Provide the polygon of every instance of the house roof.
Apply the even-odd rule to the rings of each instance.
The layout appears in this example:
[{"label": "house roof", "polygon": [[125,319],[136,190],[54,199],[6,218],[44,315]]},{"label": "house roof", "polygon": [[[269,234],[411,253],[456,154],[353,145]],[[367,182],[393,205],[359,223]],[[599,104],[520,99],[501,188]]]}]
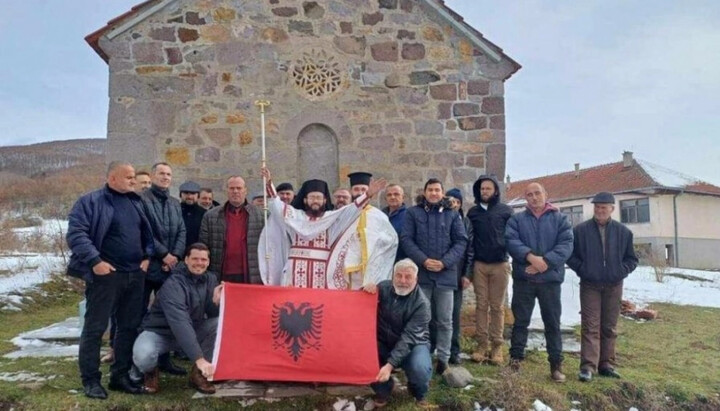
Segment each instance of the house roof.
[{"label": "house roof", "polygon": [[[512,64],[513,69],[504,80],[506,80],[521,68],[521,65],[504,53],[500,47],[486,39],[483,34],[466,22],[463,17],[446,5],[444,0],[423,0],[427,3],[434,9],[439,10],[442,17],[449,17],[448,22],[457,28],[463,33],[470,36],[481,48],[490,53],[497,53]],[[146,11],[153,10],[147,17],[160,9],[162,7],[153,8],[153,6],[159,6],[161,2],[168,4],[177,0],[147,0],[134,6],[127,12],[110,20],[106,25],[85,37],[86,41],[105,62],[109,62],[109,57],[102,49],[99,45],[100,38],[119,26]]]},{"label": "house roof", "polygon": [[524,189],[530,182],[537,182],[543,185],[548,193],[549,201],[561,201],[585,198],[589,198],[602,191],[607,191],[615,194],[651,190],[663,190],[720,196],[720,187],[711,184],[673,170],[639,159],[632,159],[630,167],[625,167],[623,161],[547,176],[512,182],[506,192],[505,197],[510,205],[520,205],[525,203],[524,196]]}]

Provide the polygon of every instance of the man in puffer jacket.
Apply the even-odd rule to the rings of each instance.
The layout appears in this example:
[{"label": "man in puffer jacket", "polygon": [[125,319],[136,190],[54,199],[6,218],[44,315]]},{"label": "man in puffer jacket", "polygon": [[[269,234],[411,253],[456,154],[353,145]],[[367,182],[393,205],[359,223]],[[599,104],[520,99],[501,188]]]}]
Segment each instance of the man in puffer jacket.
[{"label": "man in puffer jacket", "polygon": [[440,375],[446,370],[450,355],[452,328],[453,292],[458,288],[457,267],[465,255],[467,240],[465,229],[458,213],[450,208],[448,202],[444,200],[442,182],[433,178],[426,181],[423,197],[419,204],[408,209],[401,237],[401,244],[407,256],[420,267],[418,280],[422,290],[431,303],[432,313],[432,320],[437,330],[437,356],[438,360],[435,372]]},{"label": "man in puffer jacket", "polygon": [[506,245],[512,258],[513,276],[513,293],[511,306],[515,320],[512,332],[510,353],[512,369],[518,370],[524,357],[528,334],[528,328],[537,297],[542,315],[552,380],[556,382],[565,382],[565,376],[562,372],[562,342],[560,330],[561,304],[561,285],[564,280],[565,263],[572,253],[573,245],[572,227],[566,216],[547,201],[547,193],[539,183],[531,183],[525,188],[526,210],[512,216],[508,222],[505,233]]},{"label": "man in puffer jacket", "polygon": [[579,380],[585,382],[591,381],[593,373],[597,371],[601,376],[621,378],[614,368],[615,362],[615,341],[617,336],[616,327],[621,305],[623,281],[637,266],[638,260],[633,247],[633,233],[626,227],[610,217],[614,210],[615,198],[610,192],[600,192],[593,199],[595,217],[578,225],[574,230],[574,247],[572,256],[568,261],[568,266],[575,271],[580,278],[581,326],[581,359]]}]

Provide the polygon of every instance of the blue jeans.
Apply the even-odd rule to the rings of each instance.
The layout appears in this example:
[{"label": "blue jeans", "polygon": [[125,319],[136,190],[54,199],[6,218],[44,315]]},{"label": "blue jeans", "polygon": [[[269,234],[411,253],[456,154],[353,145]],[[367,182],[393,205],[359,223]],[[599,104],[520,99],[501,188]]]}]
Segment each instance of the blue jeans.
[{"label": "blue jeans", "polygon": [[562,347],[562,340],[560,328],[561,306],[561,283],[535,283],[524,281],[514,281],[511,307],[515,320],[512,331],[510,354],[511,358],[524,360],[528,334],[528,328],[537,297],[544,326],[544,331],[548,355],[548,361],[552,364],[558,364],[563,362]]},{"label": "blue jeans", "polygon": [[[133,348],[133,362],[140,371],[144,373],[149,372],[157,366],[159,356],[168,353],[173,350],[177,351],[182,350],[174,336],[166,336],[150,331],[144,331],[136,338]],[[218,317],[208,318],[195,332],[197,340],[203,352],[203,356],[208,362],[212,362],[218,323]],[[190,359],[194,362],[198,359]]]},{"label": "blue jeans", "polygon": [[[429,347],[423,344],[414,346],[409,355],[403,361],[400,366],[405,372],[408,382],[408,392],[417,400],[423,400],[429,388],[429,384],[432,373],[432,362]],[[392,376],[388,381],[381,383],[372,383],[371,387],[379,398],[387,400],[390,396],[394,384]],[[379,346],[381,366],[385,365],[390,352]]]},{"label": "blue jeans", "polygon": [[422,285],[421,289],[431,304],[432,317],[430,325],[431,334],[431,340],[435,342],[435,346],[437,350],[437,360],[447,363],[450,356],[452,332],[453,332],[452,320],[453,308],[453,296],[454,290],[450,289],[439,288],[429,285]]}]

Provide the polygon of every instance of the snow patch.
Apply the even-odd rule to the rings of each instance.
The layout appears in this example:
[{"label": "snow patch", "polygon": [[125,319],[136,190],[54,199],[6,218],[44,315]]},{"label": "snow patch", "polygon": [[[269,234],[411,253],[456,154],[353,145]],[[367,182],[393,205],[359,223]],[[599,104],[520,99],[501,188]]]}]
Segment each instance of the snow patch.
[{"label": "snow patch", "polygon": [[660,185],[665,187],[680,188],[700,182],[697,178],[675,171],[665,167],[642,160],[636,159],[636,160],[642,167],[647,174],[656,182]]}]

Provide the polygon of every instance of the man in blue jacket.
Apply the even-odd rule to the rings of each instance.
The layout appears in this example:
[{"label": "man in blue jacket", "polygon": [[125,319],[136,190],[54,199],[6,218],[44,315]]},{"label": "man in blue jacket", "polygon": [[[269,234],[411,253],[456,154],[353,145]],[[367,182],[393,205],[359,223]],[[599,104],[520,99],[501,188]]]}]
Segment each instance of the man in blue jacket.
[{"label": "man in blue jacket", "polygon": [[512,216],[508,221],[505,233],[506,246],[512,258],[513,293],[511,306],[515,320],[512,332],[510,353],[512,369],[519,370],[520,362],[524,359],[529,326],[536,299],[539,303],[544,326],[546,342],[552,381],[565,382],[565,376],[562,372],[562,342],[560,330],[561,304],[561,285],[564,280],[565,263],[572,253],[573,243],[572,227],[566,216],[547,201],[547,193],[539,183],[531,183],[525,188],[526,210]]},{"label": "man in blue jacket", "polygon": [[145,393],[143,386],[134,386],[127,375],[131,365],[132,348],[142,316],[142,301],[145,276],[153,250],[152,229],[143,209],[139,196],[134,192],[135,178],[134,168],[129,163],[113,162],[108,167],[106,187],[84,195],[75,203],[68,217],[69,223],[66,239],[72,253],[68,267],[68,274],[86,280],[86,311],[80,340],[78,361],[85,395],[91,398],[107,399],[107,393],[100,383],[101,373],[99,369],[101,340],[114,306],[117,323],[114,343],[115,361],[111,366],[110,389],[135,394]]},{"label": "man in blue jacket", "polygon": [[593,199],[595,217],[578,225],[574,230],[574,247],[572,255],[568,261],[568,266],[575,271],[580,278],[581,326],[581,359],[579,380],[583,382],[591,381],[593,373],[597,371],[599,375],[616,378],[621,378],[615,370],[615,342],[617,335],[616,328],[621,306],[623,281],[637,266],[638,262],[633,245],[633,234],[626,226],[610,218],[614,210],[615,198],[610,192],[600,192]]},{"label": "man in blue jacket", "polygon": [[465,256],[467,241],[465,229],[458,213],[452,209],[444,198],[442,184],[438,179],[432,178],[425,183],[423,195],[419,204],[408,209],[401,237],[401,244],[407,256],[420,267],[418,281],[424,294],[431,302],[433,328],[437,330],[436,343],[438,361],[434,372],[441,375],[447,368],[447,364],[450,357],[452,329],[453,295],[458,286],[457,266]]},{"label": "man in blue jacket", "polygon": [[[401,236],[403,223],[404,222],[407,209],[404,203],[404,190],[399,184],[389,184],[385,190],[385,197],[387,206],[381,210],[387,215],[390,222],[399,237]],[[395,262],[402,260],[406,257],[402,247],[398,247],[396,253]]]}]

